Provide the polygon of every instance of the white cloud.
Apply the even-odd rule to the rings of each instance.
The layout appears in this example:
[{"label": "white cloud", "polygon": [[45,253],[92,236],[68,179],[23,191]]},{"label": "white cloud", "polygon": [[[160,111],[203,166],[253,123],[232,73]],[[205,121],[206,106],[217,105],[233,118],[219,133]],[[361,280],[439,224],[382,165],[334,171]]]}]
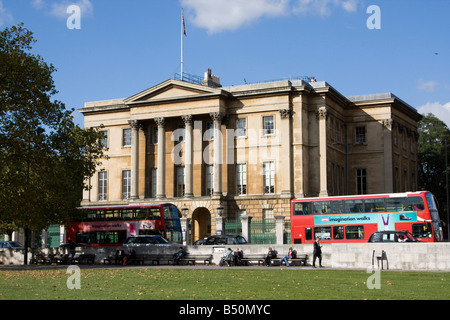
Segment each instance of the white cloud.
[{"label": "white cloud", "polygon": [[10,14],[8,10],[6,10],[3,6],[2,0],[0,0],[0,26],[4,25],[4,24],[12,22],[13,18],[11,14]]},{"label": "white cloud", "polygon": [[189,12],[193,13],[193,22],[196,26],[207,29],[208,33],[214,33],[227,30],[235,30],[244,25],[247,25],[260,18],[266,16],[271,17],[283,15],[288,13],[288,4],[290,0],[203,0],[181,0],[181,4]]},{"label": "white cloud", "polygon": [[186,10],[192,23],[199,27],[207,30],[210,34],[224,31],[235,30],[243,26],[248,25],[262,18],[283,16],[291,14],[310,14],[325,17],[330,15],[334,9],[340,8],[348,12],[355,12],[362,0],[213,0],[180,0],[181,4]]},{"label": "white cloud", "polygon": [[442,104],[438,102],[428,102],[417,109],[420,114],[426,114],[431,113],[441,120],[450,128],[450,102],[448,102],[444,104]]},{"label": "white cloud", "polygon": [[419,79],[418,82],[417,88],[419,91],[432,92],[436,91],[438,84],[437,82],[430,80],[431,81],[426,81],[422,79]]}]

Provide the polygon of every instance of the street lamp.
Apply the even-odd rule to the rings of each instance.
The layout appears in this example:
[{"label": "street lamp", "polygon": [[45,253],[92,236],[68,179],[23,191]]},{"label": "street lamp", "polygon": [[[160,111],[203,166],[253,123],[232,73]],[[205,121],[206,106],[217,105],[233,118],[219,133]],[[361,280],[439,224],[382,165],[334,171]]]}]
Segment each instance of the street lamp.
[{"label": "street lamp", "polygon": [[180,210],[182,210],[182,215],[185,217],[183,218],[187,218],[188,212],[189,209],[186,207],[184,207]]},{"label": "street lamp", "polygon": [[219,217],[223,217],[224,208],[222,207],[218,207],[217,210]]}]

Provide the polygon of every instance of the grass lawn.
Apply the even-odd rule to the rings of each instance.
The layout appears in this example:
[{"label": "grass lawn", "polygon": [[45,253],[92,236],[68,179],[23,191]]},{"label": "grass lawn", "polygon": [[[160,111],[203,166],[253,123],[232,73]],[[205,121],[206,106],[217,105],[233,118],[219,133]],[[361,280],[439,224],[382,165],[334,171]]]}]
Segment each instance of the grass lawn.
[{"label": "grass lawn", "polygon": [[66,273],[66,269],[48,270],[0,270],[0,300],[41,300],[117,300],[246,300],[298,300],[321,299],[338,300],[342,299],[353,300],[397,299],[402,300],[433,300],[450,299],[449,273],[380,271],[380,289],[368,289],[367,284],[372,274],[365,271],[328,270],[324,269],[308,270],[299,268],[285,269],[239,269],[212,267],[205,269],[197,268],[187,269],[139,268],[107,269],[85,268],[80,269],[80,289],[69,290],[67,284],[70,274]]}]

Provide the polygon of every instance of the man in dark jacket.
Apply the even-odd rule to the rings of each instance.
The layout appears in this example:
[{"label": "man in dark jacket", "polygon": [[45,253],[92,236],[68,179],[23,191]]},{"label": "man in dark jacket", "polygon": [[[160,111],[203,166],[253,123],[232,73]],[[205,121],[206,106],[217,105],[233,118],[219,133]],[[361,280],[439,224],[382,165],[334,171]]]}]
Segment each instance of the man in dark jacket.
[{"label": "man in dark jacket", "polygon": [[323,267],[322,264],[322,254],[321,247],[322,247],[319,242],[320,238],[317,235],[316,240],[314,243],[313,258],[313,266],[315,269],[315,263],[317,256],[319,259],[319,267]]}]

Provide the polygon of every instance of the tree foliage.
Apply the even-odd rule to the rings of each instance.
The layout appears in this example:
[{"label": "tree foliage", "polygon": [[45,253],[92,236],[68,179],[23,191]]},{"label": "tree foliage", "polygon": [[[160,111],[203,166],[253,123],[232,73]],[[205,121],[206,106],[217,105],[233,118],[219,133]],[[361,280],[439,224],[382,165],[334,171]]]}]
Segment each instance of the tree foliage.
[{"label": "tree foliage", "polygon": [[21,24],[0,31],[0,180],[2,184],[0,191],[0,228],[7,229],[20,228],[38,230],[54,223],[64,223],[66,219],[80,203],[85,177],[92,176],[104,152],[99,142],[101,133],[93,129],[84,130],[74,123],[72,113],[73,109],[68,110],[63,103],[51,98],[57,93],[52,76],[56,70],[53,65],[47,63],[38,55],[32,54],[32,45],[35,41],[32,32]]},{"label": "tree foliage", "polygon": [[419,123],[418,159],[419,163],[419,188],[432,192],[437,198],[440,208],[441,219],[446,220],[446,191],[446,180],[445,145],[450,143],[450,131],[445,123],[430,113],[425,115]]}]

